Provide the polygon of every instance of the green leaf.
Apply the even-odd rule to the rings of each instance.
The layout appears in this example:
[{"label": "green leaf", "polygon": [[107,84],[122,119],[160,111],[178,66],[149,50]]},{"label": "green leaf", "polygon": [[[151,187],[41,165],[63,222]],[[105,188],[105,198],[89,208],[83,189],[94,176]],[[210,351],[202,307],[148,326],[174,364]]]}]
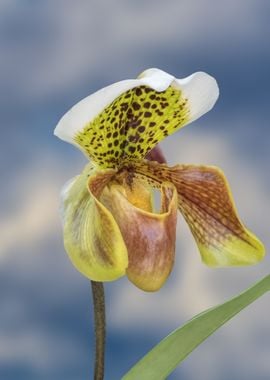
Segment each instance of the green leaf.
[{"label": "green leaf", "polygon": [[265,293],[270,290],[270,275],[268,275],[250,288],[239,295],[224,303],[203,312],[189,321],[183,326],[175,330],[152,349],[128,372],[124,376],[121,380],[164,380],[190,353],[210,335],[216,331],[220,327],[243,309],[260,297]]}]

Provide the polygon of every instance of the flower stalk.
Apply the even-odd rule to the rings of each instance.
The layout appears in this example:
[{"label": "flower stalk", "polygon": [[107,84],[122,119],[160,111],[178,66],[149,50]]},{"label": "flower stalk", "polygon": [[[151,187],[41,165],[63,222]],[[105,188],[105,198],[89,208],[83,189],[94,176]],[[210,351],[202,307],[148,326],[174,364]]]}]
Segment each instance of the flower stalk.
[{"label": "flower stalk", "polygon": [[104,287],[102,282],[91,281],[92,294],[93,300],[94,313],[95,333],[95,359],[94,380],[104,380],[104,371],[105,351],[106,329],[105,306],[105,300]]}]

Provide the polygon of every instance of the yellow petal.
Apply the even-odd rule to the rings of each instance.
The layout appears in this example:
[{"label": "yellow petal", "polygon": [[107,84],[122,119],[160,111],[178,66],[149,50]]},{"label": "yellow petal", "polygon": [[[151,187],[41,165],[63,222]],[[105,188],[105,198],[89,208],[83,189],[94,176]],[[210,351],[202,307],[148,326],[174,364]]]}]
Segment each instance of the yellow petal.
[{"label": "yellow petal", "polygon": [[161,194],[162,202],[160,213],[155,214],[134,206],[130,201],[132,199],[123,186],[117,185],[112,185],[109,189],[105,189],[101,198],[103,202],[112,213],[119,226],[128,250],[129,262],[127,273],[128,278],[138,287],[146,291],[156,291],[163,285],[170,273],[174,262],[177,206],[177,195],[175,187],[169,184],[164,184],[161,188]]},{"label": "yellow petal", "polygon": [[102,204],[99,200],[99,195],[104,187],[115,173],[114,170],[106,170],[98,172],[94,172],[90,165],[87,165],[83,173],[79,176],[69,185],[64,194],[63,204],[64,220],[64,242],[65,248],[72,262],[77,269],[88,278],[95,281],[109,281],[114,280],[124,275],[128,264],[128,259],[126,247],[120,232],[119,228],[110,212]]},{"label": "yellow petal", "polygon": [[247,229],[242,223],[239,218],[235,207],[230,189],[222,171],[215,167],[186,165],[178,165],[172,168],[152,162],[146,162],[142,165],[138,165],[136,169],[137,173],[148,177],[150,182],[154,182],[159,183],[165,180],[171,182],[176,186],[178,194],[179,208],[186,220],[195,238],[203,260],[208,265],[214,267],[246,265],[254,264],[260,261],[264,256],[264,247],[254,234]]}]

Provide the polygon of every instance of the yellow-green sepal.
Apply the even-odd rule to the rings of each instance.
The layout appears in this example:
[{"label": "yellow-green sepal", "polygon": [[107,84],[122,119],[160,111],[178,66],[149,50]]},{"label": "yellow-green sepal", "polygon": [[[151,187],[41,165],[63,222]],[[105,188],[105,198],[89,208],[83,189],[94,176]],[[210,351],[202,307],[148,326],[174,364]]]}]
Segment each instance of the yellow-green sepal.
[{"label": "yellow-green sepal", "polygon": [[114,174],[114,170],[106,170],[95,172],[89,163],[81,174],[68,186],[63,195],[64,231],[64,246],[74,266],[84,275],[88,278],[95,281],[112,281],[124,275],[128,264],[128,259],[127,250],[118,226],[110,212],[106,208],[98,199],[101,191]]}]

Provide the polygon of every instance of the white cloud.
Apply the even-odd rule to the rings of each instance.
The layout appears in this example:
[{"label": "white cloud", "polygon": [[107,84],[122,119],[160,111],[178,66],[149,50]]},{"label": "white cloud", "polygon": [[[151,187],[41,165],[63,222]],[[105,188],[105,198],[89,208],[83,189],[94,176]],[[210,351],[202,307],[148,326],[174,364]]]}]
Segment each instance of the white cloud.
[{"label": "white cloud", "polygon": [[[61,188],[68,179],[67,169],[62,166],[53,155],[50,159],[42,156],[35,159],[34,163],[31,162],[26,169],[18,174],[13,185],[11,185],[12,192],[16,191],[16,197],[12,196],[7,208],[10,211],[0,214],[0,238],[1,242],[0,249],[0,261],[5,260],[12,261],[14,258],[11,254],[20,256],[20,251],[27,251],[29,261],[35,251],[36,247],[45,239],[56,234],[61,234],[60,213],[60,204],[59,206]],[[78,174],[83,167],[83,163],[79,169],[76,165],[69,163],[69,174],[71,169],[73,175]],[[24,256],[23,260],[27,259]]]},{"label": "white cloud", "polygon": [[[16,205],[12,205],[14,210],[7,215],[3,215],[0,219],[1,242],[0,251],[0,259],[4,259],[9,257],[8,253],[16,248],[26,249],[29,248],[33,251],[33,247],[41,241],[43,237],[47,236],[57,229],[58,215],[58,184],[53,176],[54,169],[49,173],[50,165],[47,169],[48,171],[44,178],[45,173],[42,163],[41,166],[32,168],[17,179],[17,194]],[[50,180],[48,180],[47,174],[50,174]]]}]

